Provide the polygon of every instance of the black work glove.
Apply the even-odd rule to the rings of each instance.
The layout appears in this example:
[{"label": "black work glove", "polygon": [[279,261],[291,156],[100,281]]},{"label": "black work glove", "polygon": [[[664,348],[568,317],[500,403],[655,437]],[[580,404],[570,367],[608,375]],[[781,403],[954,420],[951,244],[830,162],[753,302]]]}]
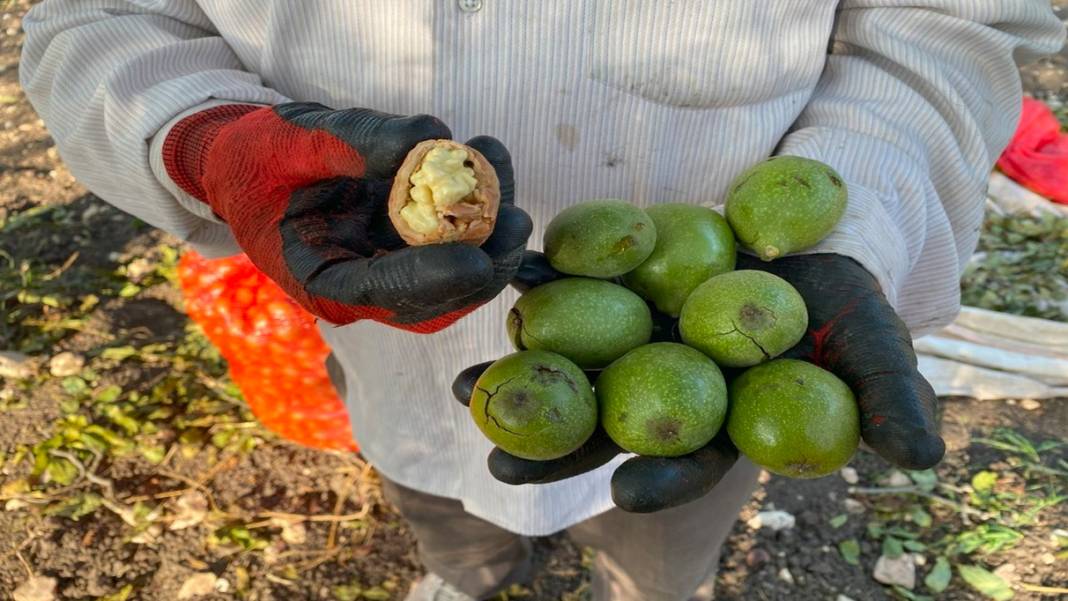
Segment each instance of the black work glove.
[{"label": "black work glove", "polygon": [[[838,375],[854,391],[860,408],[862,437],[871,448],[893,464],[908,469],[924,469],[937,464],[944,452],[944,443],[938,434],[935,413],[937,399],[929,383],[919,374],[909,332],[888,303],[874,278],[854,260],[835,254],[789,256],[768,264],[748,255],[739,255],[737,269],[757,269],[771,272],[789,281],[805,299],[809,313],[809,331],[801,342],[783,356],[808,360]],[[635,457],[626,461],[612,474],[612,497],[617,506],[630,512],[654,512],[693,501],[708,493],[733,465],[739,455],[723,428],[712,442],[691,454],[676,458]],[[495,448],[487,461],[494,478],[512,484],[552,482],[597,468],[622,452],[600,429],[578,450],[564,458],[543,462],[522,459]],[[540,253],[528,251],[514,283],[522,291],[560,277]],[[483,363],[464,370],[454,382],[453,394],[466,405],[475,381],[490,363]],[[674,320],[660,314],[654,317],[654,339],[680,342]],[[728,380],[742,371],[723,369]]]},{"label": "black work glove", "polygon": [[182,119],[169,132],[162,152],[167,171],[178,186],[203,202],[229,225],[235,238],[252,262],[310,312],[336,325],[369,318],[398,328],[425,333],[440,330],[497,295],[514,275],[533,226],[528,216],[513,205],[514,185],[510,154],[498,140],[483,136],[467,141],[493,165],[500,183],[501,203],[493,236],[479,247],[457,243],[408,247],[388,219],[387,200],[393,178],[408,152],[422,140],[451,138],[450,129],[431,115],[397,116],[366,109],[334,110],[316,103],[288,103],[275,106],[227,105],[210,108]]}]

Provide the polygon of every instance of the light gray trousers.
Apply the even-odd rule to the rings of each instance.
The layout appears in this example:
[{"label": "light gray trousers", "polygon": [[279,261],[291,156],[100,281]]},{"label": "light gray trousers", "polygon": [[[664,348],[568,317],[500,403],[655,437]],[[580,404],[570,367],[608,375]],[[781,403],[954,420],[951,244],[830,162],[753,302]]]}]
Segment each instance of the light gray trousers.
[{"label": "light gray trousers", "polygon": [[[708,495],[686,505],[651,514],[634,514],[615,509],[568,528],[567,532],[576,544],[593,548],[597,553],[594,561],[592,589],[594,601],[668,601],[707,600],[712,598],[712,585],[720,555],[720,549],[739,513],[756,486],[759,470],[743,457]],[[482,599],[531,576],[531,546],[529,540],[466,513],[459,501],[418,492],[383,479],[384,493],[408,522],[418,542],[418,552],[426,568],[469,595]]]}]

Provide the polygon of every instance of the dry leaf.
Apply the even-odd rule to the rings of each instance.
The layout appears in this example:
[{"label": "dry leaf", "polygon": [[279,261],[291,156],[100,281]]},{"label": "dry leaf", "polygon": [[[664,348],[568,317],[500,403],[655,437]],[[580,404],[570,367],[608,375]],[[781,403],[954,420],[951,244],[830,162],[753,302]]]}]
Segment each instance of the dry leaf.
[{"label": "dry leaf", "polygon": [[136,544],[153,544],[157,542],[162,533],[162,528],[157,524],[152,524],[131,538],[130,541]]},{"label": "dry leaf", "polygon": [[198,491],[189,491],[182,495],[175,503],[175,513],[174,518],[169,527],[170,530],[178,530],[194,526],[201,523],[205,518],[208,508],[208,502],[206,497]]}]

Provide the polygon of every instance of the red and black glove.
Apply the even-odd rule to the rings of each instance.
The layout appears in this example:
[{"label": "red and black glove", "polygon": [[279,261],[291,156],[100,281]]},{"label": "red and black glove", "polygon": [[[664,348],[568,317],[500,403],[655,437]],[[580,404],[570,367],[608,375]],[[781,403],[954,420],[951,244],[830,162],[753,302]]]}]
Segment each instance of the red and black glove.
[{"label": "red and black glove", "polygon": [[315,103],[293,103],[267,107],[229,104],[196,113],[175,124],[164,141],[163,156],[168,174],[182,190],[210,205],[214,213],[229,225],[237,241],[253,263],[310,312],[337,325],[367,318],[420,334],[438,331],[498,295],[518,268],[532,225],[528,215],[513,205],[514,185],[510,154],[499,141],[482,135],[467,142],[493,165],[500,181],[501,204],[493,236],[480,247],[456,243],[409,247],[400,238],[387,216],[387,199],[394,175],[410,150],[422,140],[451,138],[451,131],[438,119],[425,115],[402,117],[364,109],[333,110]]},{"label": "red and black glove", "polygon": [[[855,393],[860,409],[862,439],[888,462],[907,469],[925,469],[941,461],[945,448],[935,418],[937,398],[931,386],[918,371],[910,335],[882,293],[875,279],[857,262],[838,254],[793,255],[768,263],[746,255],[739,255],[737,269],[764,269],[789,281],[805,299],[809,313],[809,332],[801,342],[784,356],[806,359],[840,376]],[[612,476],[612,497],[617,506],[631,512],[653,512],[690,502],[709,492],[737,460],[738,453],[723,429],[706,447],[678,458],[635,457],[622,464]],[[542,462],[522,459],[495,448],[488,459],[491,474],[508,484],[553,482],[597,468],[623,451],[599,429],[583,447],[564,458]],[[527,252],[514,284],[522,291],[560,277],[540,253]],[[489,362],[466,369],[455,380],[452,393],[466,405],[476,379],[489,366]],[[679,342],[675,320],[654,312],[654,339]],[[728,380],[737,373],[724,369]]]}]

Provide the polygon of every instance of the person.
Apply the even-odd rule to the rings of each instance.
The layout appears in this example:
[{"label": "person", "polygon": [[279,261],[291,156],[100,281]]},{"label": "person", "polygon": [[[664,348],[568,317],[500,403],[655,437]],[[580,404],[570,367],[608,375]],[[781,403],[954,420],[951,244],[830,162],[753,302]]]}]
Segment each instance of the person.
[{"label": "person", "polygon": [[[757,469],[721,440],[678,460],[631,458],[601,441],[553,463],[526,462],[493,450],[449,392],[457,372],[511,352],[503,325],[516,292],[506,284],[539,282],[539,257],[523,251],[556,212],[584,198],[619,197],[644,205],[671,200],[716,205],[739,172],[774,154],[823,160],[843,176],[849,191],[848,211],[835,231],[817,247],[763,266],[796,285],[811,308],[812,331],[798,350],[839,375],[857,392],[865,443],[889,461],[905,468],[929,468],[943,456],[932,390],[917,371],[910,339],[949,322],[959,307],[958,277],[978,238],[987,173],[1013,131],[1021,102],[1017,64],[1059,49],[1065,32],[1046,0],[768,0],[764,2],[595,2],[476,0],[371,3],[357,0],[44,0],[27,14],[20,81],[74,175],[102,199],[216,257],[241,251],[321,320],[360,445],[383,476],[385,491],[410,523],[429,573],[409,599],[482,598],[530,574],[530,537],[568,530],[577,541],[597,549],[592,596],[600,600],[709,598],[721,545],[757,480]],[[403,246],[383,215],[385,193],[402,157],[419,140],[458,136],[486,155],[503,185],[496,232],[484,245]]]}]

